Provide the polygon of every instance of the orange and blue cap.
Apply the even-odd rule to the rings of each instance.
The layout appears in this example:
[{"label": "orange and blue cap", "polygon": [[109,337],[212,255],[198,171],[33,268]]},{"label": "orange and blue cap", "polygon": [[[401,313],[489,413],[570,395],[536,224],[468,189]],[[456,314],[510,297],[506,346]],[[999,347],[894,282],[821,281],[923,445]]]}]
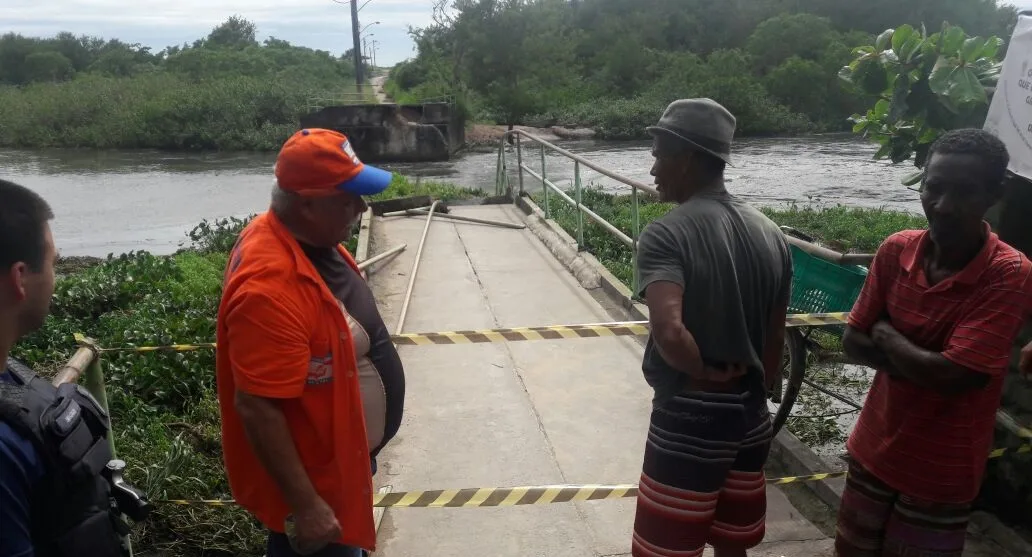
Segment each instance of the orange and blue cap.
[{"label": "orange and blue cap", "polygon": [[387,188],[393,178],[390,172],[362,163],[345,135],[333,130],[317,128],[307,128],[298,131],[285,142],[278,155],[274,171],[277,185],[282,189],[306,196],[328,195],[340,191],[362,196],[378,194]]}]

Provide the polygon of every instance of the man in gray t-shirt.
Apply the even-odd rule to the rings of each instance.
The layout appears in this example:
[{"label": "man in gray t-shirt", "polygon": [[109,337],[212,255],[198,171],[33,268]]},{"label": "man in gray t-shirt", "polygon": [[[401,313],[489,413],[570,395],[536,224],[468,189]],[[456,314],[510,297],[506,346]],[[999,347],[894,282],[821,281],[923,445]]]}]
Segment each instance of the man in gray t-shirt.
[{"label": "man in gray t-shirt", "polygon": [[646,227],[639,238],[637,260],[641,292],[649,307],[651,332],[643,360],[644,376],[655,392],[640,487],[633,542],[634,555],[700,551],[709,542],[718,557],[741,556],[763,540],[766,503],[764,469],[772,434],[765,387],[779,379],[786,315],[792,275],[790,250],[779,228],[770,219],[726,191],[723,178],[736,122],[726,109],[710,99],[689,99],[671,103],[657,126],[648,128],[654,138],[654,176],[661,199],[678,204],[670,212]]}]

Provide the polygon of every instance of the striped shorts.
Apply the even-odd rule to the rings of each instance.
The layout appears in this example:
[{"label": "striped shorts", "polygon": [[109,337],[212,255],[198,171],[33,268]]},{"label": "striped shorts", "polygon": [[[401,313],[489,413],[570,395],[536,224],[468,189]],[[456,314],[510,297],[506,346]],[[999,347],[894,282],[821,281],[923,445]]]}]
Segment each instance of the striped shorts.
[{"label": "striped shorts", "polygon": [[965,543],[967,526],[971,511],[971,504],[944,504],[921,501],[895,491],[856,462],[852,460],[840,506],[835,546],[837,557],[961,557]]},{"label": "striped shorts", "polygon": [[682,394],[653,410],[646,446],[632,539],[632,555],[636,557],[700,557],[707,543],[716,547],[748,549],[759,544],[765,535],[766,501],[766,484],[763,470],[770,448],[773,430],[764,398],[754,393],[724,394],[695,392]]}]

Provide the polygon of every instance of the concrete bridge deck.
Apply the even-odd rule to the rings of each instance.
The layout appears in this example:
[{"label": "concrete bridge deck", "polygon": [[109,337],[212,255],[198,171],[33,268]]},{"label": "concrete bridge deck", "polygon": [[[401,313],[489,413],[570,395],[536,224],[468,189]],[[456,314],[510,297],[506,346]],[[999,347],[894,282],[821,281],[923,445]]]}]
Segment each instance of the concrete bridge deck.
[{"label": "concrete bridge deck", "polygon": [[[394,491],[579,483],[600,484],[637,483],[652,396],[640,373],[641,346],[629,337],[531,342],[399,348],[407,373],[405,418],[399,434],[381,454],[377,485],[390,484]],[[436,219],[430,227],[404,331],[415,332],[615,321],[600,304],[564,269],[531,232]],[[629,555],[635,500],[621,500],[514,507],[462,509],[400,508],[387,510],[379,531],[378,557],[442,556],[518,556],[589,557]],[[372,255],[404,242],[409,248],[391,261],[378,266],[369,274],[382,312],[392,332],[396,325],[425,220],[417,217],[379,218],[373,227]],[[769,507],[766,542],[751,555],[770,556],[831,556],[831,540],[796,510],[778,487],[768,487]],[[522,223],[518,209],[508,205],[451,208],[456,214]]]}]

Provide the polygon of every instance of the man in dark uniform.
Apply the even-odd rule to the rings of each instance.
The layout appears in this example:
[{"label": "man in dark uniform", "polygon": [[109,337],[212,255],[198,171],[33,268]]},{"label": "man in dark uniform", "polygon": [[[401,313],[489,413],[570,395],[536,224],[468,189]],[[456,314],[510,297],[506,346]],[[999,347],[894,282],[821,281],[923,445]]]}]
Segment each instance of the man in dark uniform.
[{"label": "man in dark uniform", "polygon": [[109,424],[106,414],[92,398],[74,384],[55,387],[9,356],[16,341],[41,327],[49,311],[55,280],[54,266],[57,254],[48,221],[54,217],[49,205],[37,194],[16,184],[0,179],[0,359],[5,365],[0,370],[0,557],[60,557],[80,554],[95,557],[115,557],[123,554],[118,529],[120,520],[109,504],[110,489],[104,473],[112,457],[108,446]]}]

